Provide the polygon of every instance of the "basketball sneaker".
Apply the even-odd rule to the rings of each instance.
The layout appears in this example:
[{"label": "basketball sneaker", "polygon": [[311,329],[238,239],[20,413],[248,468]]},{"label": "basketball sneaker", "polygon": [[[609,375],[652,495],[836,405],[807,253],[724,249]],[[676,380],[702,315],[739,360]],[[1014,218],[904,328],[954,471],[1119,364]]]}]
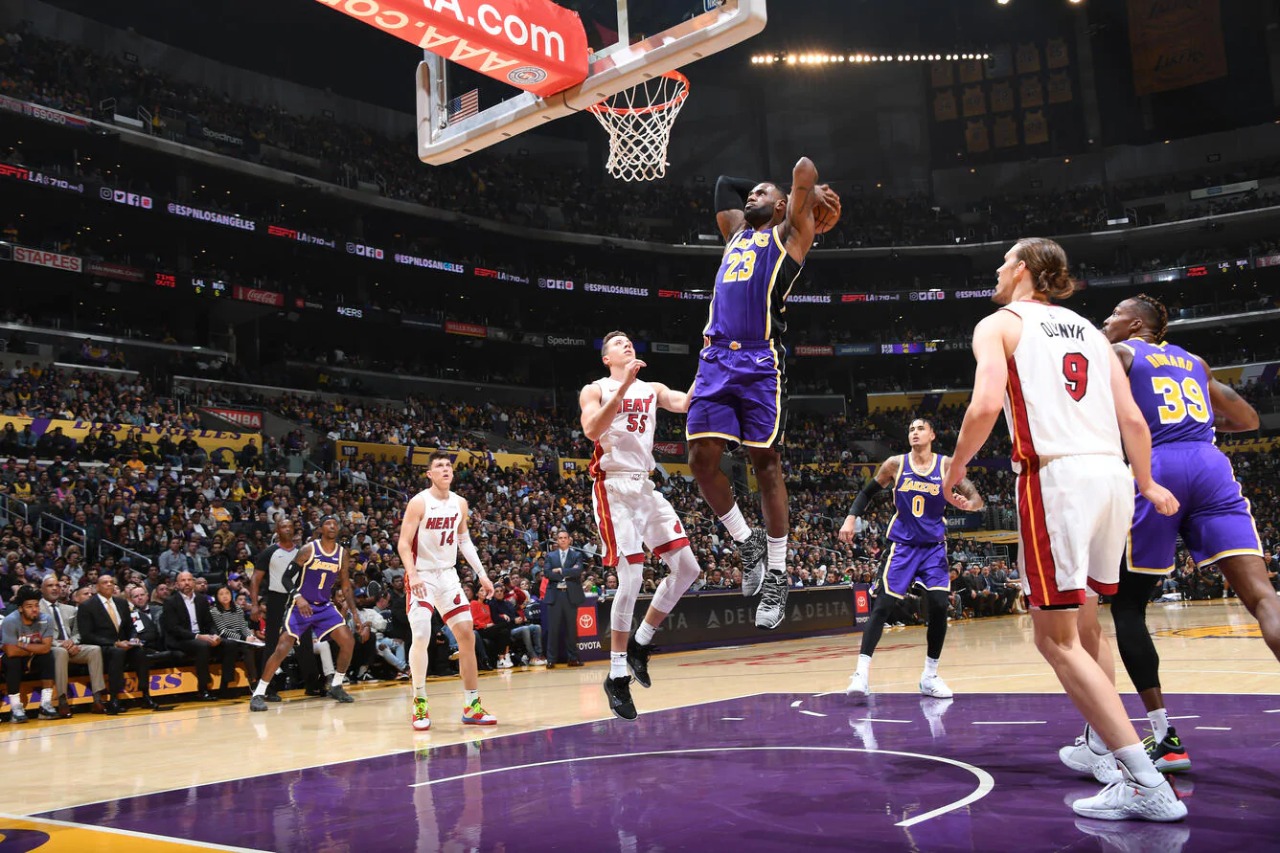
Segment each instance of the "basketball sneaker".
[{"label": "basketball sneaker", "polygon": [[869,679],[864,675],[856,671],[851,676],[849,684],[846,689],[846,696],[855,699],[864,699],[870,694]]},{"label": "basketball sneaker", "polygon": [[1075,743],[1071,746],[1062,747],[1058,753],[1062,763],[1073,770],[1085,774],[1090,774],[1098,781],[1104,784],[1112,784],[1120,781],[1123,776],[1112,752],[1096,753],[1088,741],[1089,728],[1086,723],[1084,733],[1076,738]]},{"label": "basketball sneaker", "polygon": [[626,675],[619,677],[606,677],[604,684],[604,691],[608,699],[610,709],[613,714],[623,720],[634,721],[638,715],[631,697],[630,689],[631,677]]},{"label": "basketball sneaker", "polygon": [[919,686],[920,695],[924,696],[942,699],[952,698],[954,693],[937,674],[929,676],[922,676]]},{"label": "basketball sneaker", "polygon": [[785,618],[785,611],[789,590],[788,580],[785,573],[777,573],[767,572],[762,588],[762,597],[756,611],[755,621],[757,629],[772,630],[777,628]]},{"label": "basketball sneaker", "polygon": [[264,712],[268,710],[267,703],[267,698],[263,695],[258,695],[256,694],[251,697],[250,706],[250,710],[256,712]]},{"label": "basketball sneaker", "polygon": [[411,719],[412,727],[415,731],[427,731],[430,727],[430,722],[428,706],[428,700],[424,697],[415,697],[413,703],[413,707]]},{"label": "basketball sneaker", "polygon": [[495,717],[484,710],[477,698],[471,705],[464,707],[462,714],[462,723],[469,725],[483,725],[487,726],[496,725],[497,722]]},{"label": "basketball sneaker", "polygon": [[753,528],[749,537],[738,544],[738,553],[742,562],[742,594],[747,597],[752,597],[760,593],[763,584],[766,567],[767,545],[767,537],[764,528]]},{"label": "basketball sneaker", "polygon": [[648,671],[648,664],[650,656],[655,650],[652,646],[639,644],[632,635],[628,640],[626,651],[626,662],[636,682],[646,688],[651,687],[651,681]]},{"label": "basketball sneaker", "polygon": [[1107,785],[1095,796],[1075,801],[1072,806],[1074,812],[1082,817],[1104,820],[1144,820],[1156,822],[1171,822],[1180,820],[1187,815],[1187,808],[1177,797],[1168,780],[1162,778],[1159,785],[1151,787],[1140,784],[1127,771],[1122,769],[1122,779]]},{"label": "basketball sneaker", "polygon": [[354,699],[344,688],[342,685],[336,685],[329,688],[327,695],[331,698],[340,703],[353,703]]},{"label": "basketball sneaker", "polygon": [[1079,831],[1100,841],[1102,850],[1111,853],[1181,853],[1191,836],[1191,828],[1183,824],[1164,823],[1122,826],[1111,823],[1091,823],[1087,820],[1076,818],[1075,825]]},{"label": "basketball sneaker", "polygon": [[1191,765],[1188,752],[1178,736],[1174,727],[1170,726],[1164,739],[1157,744],[1152,736],[1144,739],[1144,745],[1156,768],[1163,773],[1169,773],[1182,772],[1190,769]]}]

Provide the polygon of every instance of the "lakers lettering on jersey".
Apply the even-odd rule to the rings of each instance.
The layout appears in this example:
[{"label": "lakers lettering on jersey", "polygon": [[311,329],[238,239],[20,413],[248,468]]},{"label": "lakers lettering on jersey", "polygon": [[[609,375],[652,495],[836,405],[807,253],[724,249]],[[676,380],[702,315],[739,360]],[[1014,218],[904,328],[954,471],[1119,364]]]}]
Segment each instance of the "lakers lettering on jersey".
[{"label": "lakers lettering on jersey", "polygon": [[1155,344],[1136,338],[1120,344],[1134,353],[1129,375],[1132,393],[1150,429],[1153,446],[1183,442],[1214,442],[1214,414],[1209,401],[1209,377],[1202,363],[1184,349],[1167,343]]},{"label": "lakers lettering on jersey", "polygon": [[[705,336],[743,342],[771,340],[784,332],[785,299],[801,270],[802,266],[788,255],[775,227],[766,231],[744,230],[730,239],[718,271],[707,323],[702,332]],[[782,293],[774,293],[780,284],[785,288]]]},{"label": "lakers lettering on jersey", "polygon": [[332,590],[338,579],[341,566],[342,552],[341,546],[336,543],[332,552],[326,552],[321,541],[317,539],[312,542],[312,556],[302,567],[297,595],[302,595],[311,605],[320,605],[328,603],[332,596]]},{"label": "lakers lettering on jersey", "polygon": [[[651,384],[637,379],[632,383],[619,401],[609,426],[596,442],[589,472],[595,478],[602,473],[650,473],[657,466],[653,456],[654,434],[658,407],[656,390]],[[615,394],[621,383],[611,378],[596,380],[603,400],[607,400]]]},{"label": "lakers lettering on jersey", "polygon": [[1021,338],[1009,362],[1004,409],[1013,445],[1013,470],[1021,472],[1024,466],[1061,456],[1102,454],[1122,457],[1121,442],[1110,381],[1112,352],[1103,334],[1069,308],[1034,301],[1018,301],[1002,308],[1022,318]]},{"label": "lakers lettering on jersey", "polygon": [[931,464],[920,470],[913,465],[909,454],[901,456],[899,470],[894,485],[895,515],[888,528],[887,538],[897,543],[914,545],[935,544],[945,540],[945,526],[944,517],[946,502],[942,492],[943,470],[943,455],[935,453]]},{"label": "lakers lettering on jersey", "polygon": [[424,510],[415,538],[415,552],[419,569],[453,568],[457,563],[458,548],[457,533],[462,517],[461,499],[451,491],[444,500],[437,499],[428,488],[417,495],[424,501]]}]

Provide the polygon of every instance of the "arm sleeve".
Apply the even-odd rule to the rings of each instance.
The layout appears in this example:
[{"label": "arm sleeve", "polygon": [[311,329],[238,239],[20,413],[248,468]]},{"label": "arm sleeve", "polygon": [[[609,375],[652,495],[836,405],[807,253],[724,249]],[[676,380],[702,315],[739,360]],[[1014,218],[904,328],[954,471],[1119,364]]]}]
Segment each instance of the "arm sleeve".
[{"label": "arm sleeve", "polygon": [[477,577],[484,572],[484,568],[480,561],[478,552],[473,542],[469,532],[462,534],[459,540],[459,551],[468,564],[477,575]]},{"label": "arm sleeve", "polygon": [[857,517],[861,517],[870,501],[884,489],[873,477],[868,479],[866,483],[854,502],[848,514]]},{"label": "arm sleeve", "polygon": [[715,188],[715,211],[740,210],[744,205],[748,194],[756,186],[756,182],[749,179],[737,178],[723,175],[718,178]]}]

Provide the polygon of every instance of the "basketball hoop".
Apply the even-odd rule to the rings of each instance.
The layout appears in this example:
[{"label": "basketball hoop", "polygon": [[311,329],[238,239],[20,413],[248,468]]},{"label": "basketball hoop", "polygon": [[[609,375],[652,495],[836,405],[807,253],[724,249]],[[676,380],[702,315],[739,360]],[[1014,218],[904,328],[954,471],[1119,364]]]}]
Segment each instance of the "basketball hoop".
[{"label": "basketball hoop", "polygon": [[610,152],[606,165],[607,171],[615,178],[627,181],[645,181],[664,177],[667,165],[667,152],[671,128],[689,93],[689,81],[681,72],[671,71],[616,94],[589,108],[610,136]]}]

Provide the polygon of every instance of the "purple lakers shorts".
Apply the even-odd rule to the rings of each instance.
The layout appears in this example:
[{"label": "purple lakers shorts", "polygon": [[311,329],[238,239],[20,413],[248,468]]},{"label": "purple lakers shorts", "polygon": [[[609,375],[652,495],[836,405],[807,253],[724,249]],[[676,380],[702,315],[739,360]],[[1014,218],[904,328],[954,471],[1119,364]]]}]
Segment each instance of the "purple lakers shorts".
[{"label": "purple lakers shorts", "polygon": [[1173,516],[1161,516],[1149,501],[1140,495],[1135,495],[1135,511],[1127,554],[1127,569],[1146,574],[1166,574],[1174,569],[1177,536],[1181,535],[1193,560],[1201,567],[1226,557],[1240,555],[1262,555],[1261,545],[1249,504],[1242,494],[1229,460],[1219,449],[1205,442],[1187,442],[1156,446],[1152,452],[1152,470],[1154,479],[1173,493],[1181,507]]},{"label": "purple lakers shorts", "polygon": [[311,604],[312,614],[309,618],[304,616],[296,606],[291,605],[286,615],[285,626],[288,633],[295,638],[299,638],[309,630],[313,630],[316,641],[322,639],[338,627],[344,624],[344,618],[332,603],[324,604]]},{"label": "purple lakers shorts", "polygon": [[897,598],[903,598],[914,582],[918,580],[929,590],[950,590],[950,580],[945,543],[936,543],[924,545],[912,545],[894,542],[891,546],[879,582],[880,589]]},{"label": "purple lakers shorts", "polygon": [[711,342],[700,351],[698,370],[691,396],[686,428],[687,439],[722,438],[734,446],[741,444],[751,447],[769,448],[782,443],[785,426],[785,391],[783,351],[779,345],[771,342]]}]

